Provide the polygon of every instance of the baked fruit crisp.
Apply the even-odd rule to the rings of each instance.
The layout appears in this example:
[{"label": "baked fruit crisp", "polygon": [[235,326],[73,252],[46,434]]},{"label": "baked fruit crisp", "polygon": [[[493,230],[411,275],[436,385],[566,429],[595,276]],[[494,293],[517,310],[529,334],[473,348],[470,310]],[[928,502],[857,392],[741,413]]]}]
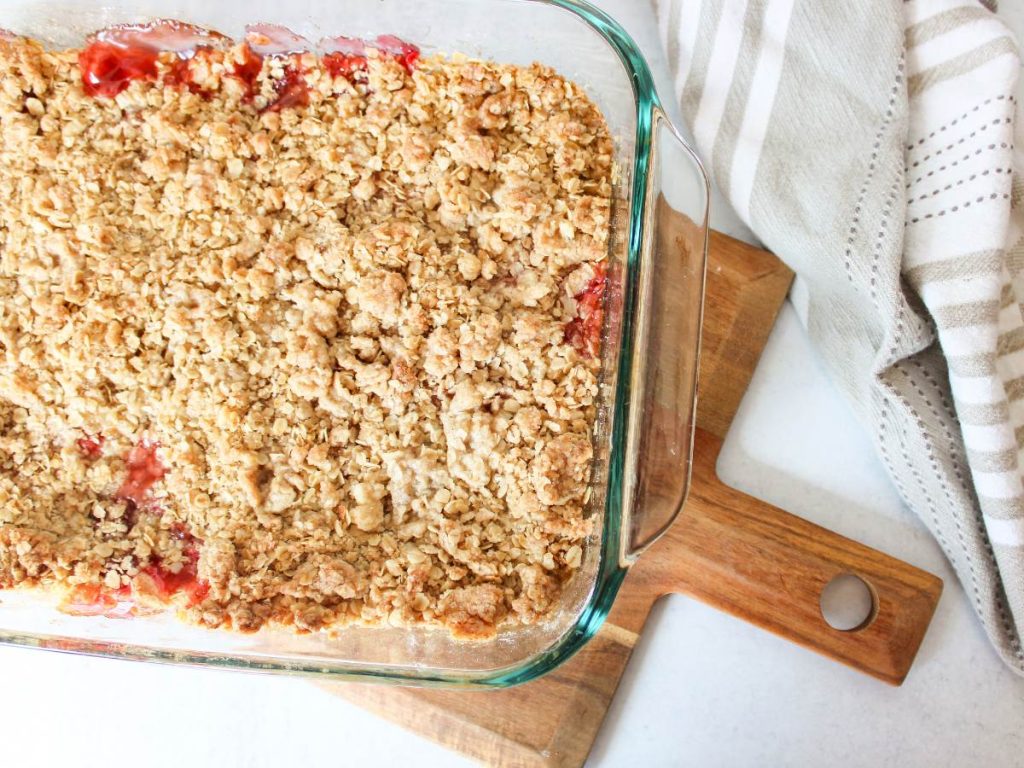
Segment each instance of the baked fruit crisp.
[{"label": "baked fruit crisp", "polygon": [[542,66],[519,67],[457,57],[429,56],[393,37],[307,41],[281,28],[256,24],[241,43],[182,23],[104,29],[79,50],[52,52],[34,41],[7,34],[0,44],[0,584],[61,590],[64,612],[122,618],[174,607],[187,622],[251,631],[271,622],[307,631],[353,624],[441,625],[460,637],[490,637],[501,625],[542,621],[580,563],[592,522],[586,517],[610,214],[613,145],[600,111],[576,85]]}]

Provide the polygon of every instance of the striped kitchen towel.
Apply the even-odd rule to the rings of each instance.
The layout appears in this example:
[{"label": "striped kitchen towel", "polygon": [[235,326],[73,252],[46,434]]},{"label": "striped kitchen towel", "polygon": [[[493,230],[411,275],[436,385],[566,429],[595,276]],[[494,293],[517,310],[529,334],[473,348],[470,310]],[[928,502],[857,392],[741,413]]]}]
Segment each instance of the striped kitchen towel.
[{"label": "striped kitchen towel", "polygon": [[692,0],[654,0],[681,107],[703,158],[716,183],[751,229],[799,274],[792,299],[829,368],[858,411],[902,497],[932,531],[956,569],[985,628],[1005,662],[1024,675],[1020,633],[1024,628],[1024,321],[1024,220],[1021,205],[1024,164],[1015,139],[1020,58],[1016,41],[996,15],[974,0]]}]

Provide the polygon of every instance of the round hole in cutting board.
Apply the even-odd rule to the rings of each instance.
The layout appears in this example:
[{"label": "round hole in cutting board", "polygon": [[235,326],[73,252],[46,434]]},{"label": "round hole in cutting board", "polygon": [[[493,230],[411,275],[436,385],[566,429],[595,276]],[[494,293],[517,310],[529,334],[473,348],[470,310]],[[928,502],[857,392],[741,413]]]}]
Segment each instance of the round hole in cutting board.
[{"label": "round hole in cutting board", "polygon": [[877,612],[876,600],[872,589],[863,579],[851,573],[841,573],[833,578],[823,589],[820,598],[820,610],[825,621],[833,628],[842,631],[854,631],[862,629],[870,624]]}]

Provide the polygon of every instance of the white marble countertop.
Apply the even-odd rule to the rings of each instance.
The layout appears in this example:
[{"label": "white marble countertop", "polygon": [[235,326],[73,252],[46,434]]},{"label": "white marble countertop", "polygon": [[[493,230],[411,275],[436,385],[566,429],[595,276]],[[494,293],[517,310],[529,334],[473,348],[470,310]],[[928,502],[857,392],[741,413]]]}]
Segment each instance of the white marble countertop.
[{"label": "white marble countertop", "polygon": [[[998,662],[940,550],[900,501],[859,426],[826,377],[789,305],[779,319],[722,455],[719,474],[729,483],[811,520],[940,575],[947,587],[910,677],[900,689],[890,687],[683,597],[666,598],[655,608],[590,760],[593,766],[783,766],[788,765],[901,766],[1024,765],[1024,684]],[[459,766],[469,761],[370,715],[300,680],[173,668],[0,647],[0,731],[5,765],[92,767],[131,757],[153,768],[191,766],[274,768],[284,765],[376,765]],[[599,2],[626,25],[648,55],[665,95],[670,93],[650,11],[643,0],[606,0]],[[716,199],[713,225],[733,235],[749,237],[723,203]]]}]

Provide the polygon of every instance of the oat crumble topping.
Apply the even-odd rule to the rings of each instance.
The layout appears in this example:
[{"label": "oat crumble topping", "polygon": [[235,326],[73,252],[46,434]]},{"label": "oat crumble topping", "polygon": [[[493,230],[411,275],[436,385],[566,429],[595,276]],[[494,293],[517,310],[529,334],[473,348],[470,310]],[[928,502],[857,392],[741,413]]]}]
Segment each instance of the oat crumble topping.
[{"label": "oat crumble topping", "polygon": [[610,216],[612,143],[601,113],[579,88],[549,69],[431,56],[414,62],[369,47],[355,64],[310,53],[259,58],[249,83],[242,75],[254,54],[245,43],[206,47],[187,60],[161,52],[153,78],[137,78],[112,97],[85,92],[78,50],[51,52],[29,39],[6,39],[0,50],[0,588],[37,584],[70,590],[81,613],[133,613],[172,604],[187,621],[250,631],[270,622],[308,631],[355,622],[442,625],[459,637],[488,637],[502,624],[543,619],[578,566],[592,522],[584,517],[599,366],[578,299],[603,282]]}]

